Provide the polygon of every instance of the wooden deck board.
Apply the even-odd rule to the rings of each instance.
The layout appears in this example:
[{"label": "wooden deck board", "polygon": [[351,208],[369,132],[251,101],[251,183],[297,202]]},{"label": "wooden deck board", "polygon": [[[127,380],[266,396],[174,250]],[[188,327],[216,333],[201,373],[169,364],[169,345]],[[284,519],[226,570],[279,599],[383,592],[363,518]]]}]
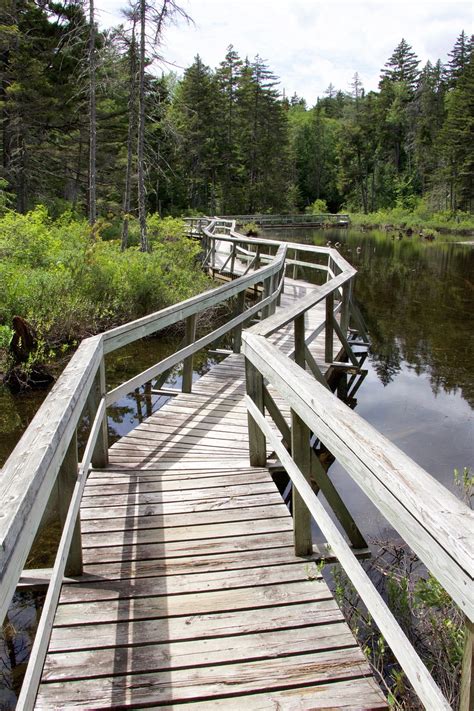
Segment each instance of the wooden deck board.
[{"label": "wooden deck board", "polygon": [[[36,705],[37,709],[98,708],[186,707],[190,709],[255,709],[386,708],[384,697],[371,676],[369,668],[327,586],[311,559],[294,556],[292,521],[268,470],[249,466],[244,363],[241,355],[230,355],[193,384],[193,393],[174,396],[158,411],[111,447],[109,467],[91,472],[81,505],[84,574],[62,589]],[[288,279],[281,305],[289,305],[311,287]],[[286,354],[294,348],[290,328],[271,337]],[[319,337],[309,348],[324,370],[324,345]],[[308,334],[325,317],[322,309],[315,309],[307,320]],[[288,407],[273,393],[288,422]]]}]

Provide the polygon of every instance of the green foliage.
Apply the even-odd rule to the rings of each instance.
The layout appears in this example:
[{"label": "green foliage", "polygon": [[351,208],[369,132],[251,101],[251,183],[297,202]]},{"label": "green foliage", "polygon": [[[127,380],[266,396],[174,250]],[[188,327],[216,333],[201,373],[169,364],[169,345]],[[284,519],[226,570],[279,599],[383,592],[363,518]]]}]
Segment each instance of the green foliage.
[{"label": "green foliage", "polygon": [[[425,570],[413,553],[398,543],[375,541],[378,553],[364,565],[401,627],[438,684],[453,708],[457,707],[464,642],[464,620],[462,614],[436,579]],[[405,674],[398,664],[371,616],[362,604],[354,588],[338,564],[333,571],[336,598],[373,669],[387,693],[391,709],[422,709]]]},{"label": "green foliage", "polygon": [[322,199],[316,199],[310,206],[306,208],[305,212],[312,215],[327,214],[328,212],[328,207],[326,201]]},{"label": "green foliage", "polygon": [[66,214],[52,221],[44,207],[40,206],[25,215],[8,212],[0,221],[0,280],[3,286],[0,296],[0,347],[8,341],[13,316],[18,315],[30,322],[36,331],[40,345],[36,350],[35,359],[49,359],[51,349],[117,323],[137,317],[188,297],[205,288],[208,281],[197,264],[198,244],[186,238],[182,221],[169,218],[161,219],[155,215],[150,217],[149,224],[152,252],[147,255],[134,246],[122,253],[119,240],[102,241],[99,230],[91,237],[89,225]]}]

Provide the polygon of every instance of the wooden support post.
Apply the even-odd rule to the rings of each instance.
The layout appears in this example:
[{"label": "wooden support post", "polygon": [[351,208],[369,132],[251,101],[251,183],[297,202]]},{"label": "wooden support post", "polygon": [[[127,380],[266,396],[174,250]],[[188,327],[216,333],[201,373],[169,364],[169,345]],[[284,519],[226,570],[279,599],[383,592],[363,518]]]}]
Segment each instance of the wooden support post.
[{"label": "wooden support post", "polygon": [[459,711],[471,711],[474,707],[474,684],[473,679],[474,657],[474,624],[465,617],[465,641],[462,667]]},{"label": "wooden support post", "polygon": [[[256,250],[256,255],[254,261],[254,269],[255,271],[259,269],[260,265],[260,245],[257,245]],[[257,299],[258,295],[258,287],[257,283],[255,283],[254,288],[254,298]]]},{"label": "wooden support post", "polygon": [[[242,331],[243,323],[238,324],[233,331],[233,353],[240,353],[241,349],[242,337]],[[237,295],[237,301],[236,316],[244,312],[245,308],[245,289]]]},{"label": "wooden support post", "polygon": [[[272,287],[272,278],[268,277],[263,281],[262,300],[266,299],[270,295]],[[270,315],[270,308],[267,304],[262,310],[261,315],[262,320],[266,318]]]},{"label": "wooden support post", "polygon": [[305,353],[305,313],[302,313],[295,318],[294,323],[294,337],[295,363],[304,369],[306,360]]},{"label": "wooden support post", "polygon": [[314,449],[311,449],[311,480],[314,491],[321,490],[328,503],[331,507],[347,535],[352,545],[355,549],[362,550],[367,548],[367,544],[363,536],[327,473]]},{"label": "wooden support post", "polygon": [[231,279],[234,275],[234,272],[235,260],[237,244],[234,242],[233,244],[232,242],[231,255],[231,260],[230,269]]},{"label": "wooden support post", "polygon": [[[67,450],[58,474],[57,484],[58,502],[58,516],[62,529],[65,523],[74,488],[77,482],[78,470],[78,460],[77,435],[75,431]],[[81,575],[83,570],[80,518],[80,513],[76,521],[68,557],[65,570],[65,575],[70,576]]]},{"label": "wooden support post", "polygon": [[350,310],[350,306],[352,286],[352,281],[345,283],[342,288],[342,305],[340,319],[340,323],[342,332],[346,335],[348,331],[349,326]]},{"label": "wooden support post", "polygon": [[[263,467],[266,463],[266,438],[255,421],[252,416],[248,413],[249,444],[250,462],[251,466]],[[248,359],[245,359],[246,381],[247,394],[253,401],[259,410],[264,414],[264,389],[263,376]]]},{"label": "wooden support post", "polygon": [[[310,481],[311,471],[310,436],[310,430],[301,418],[292,410],[291,413],[291,448],[293,460],[308,482]],[[295,554],[299,556],[304,556],[312,554],[311,514],[293,484],[293,518],[294,536]]]},{"label": "wooden support post", "polygon": [[[192,390],[193,364],[193,354],[184,359],[183,365],[182,386],[182,393],[190,393]],[[184,346],[187,346],[195,342],[197,314],[194,314],[185,319],[185,331]]]},{"label": "wooden support post", "polygon": [[333,322],[334,300],[334,295],[332,291],[326,298],[326,307],[325,330],[325,362],[330,363],[334,360],[333,353],[334,348],[333,343]]},{"label": "wooden support post", "polygon": [[[89,397],[89,415],[91,426],[93,422],[101,400],[106,394],[106,384],[105,363],[104,356],[102,358],[97,375]],[[100,432],[99,432],[91,461],[92,467],[104,468],[108,462],[108,431],[107,414],[105,412]]]}]

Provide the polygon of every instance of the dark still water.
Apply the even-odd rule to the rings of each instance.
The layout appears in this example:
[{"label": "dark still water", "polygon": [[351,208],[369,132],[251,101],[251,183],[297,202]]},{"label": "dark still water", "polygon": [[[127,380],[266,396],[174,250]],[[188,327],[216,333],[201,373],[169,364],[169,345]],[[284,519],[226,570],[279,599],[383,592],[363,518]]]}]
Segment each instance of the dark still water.
[{"label": "dark still water", "polygon": [[[357,412],[449,489],[454,490],[453,470],[472,466],[474,461],[474,389],[473,351],[474,339],[474,247],[448,238],[427,242],[416,236],[393,239],[384,232],[293,230],[278,233],[278,238],[337,247],[341,254],[358,269],[355,293],[370,334],[371,346],[369,357],[364,366],[368,374],[357,394]],[[331,477],[366,534],[382,538],[392,534],[386,522],[336,462],[331,468]]]}]

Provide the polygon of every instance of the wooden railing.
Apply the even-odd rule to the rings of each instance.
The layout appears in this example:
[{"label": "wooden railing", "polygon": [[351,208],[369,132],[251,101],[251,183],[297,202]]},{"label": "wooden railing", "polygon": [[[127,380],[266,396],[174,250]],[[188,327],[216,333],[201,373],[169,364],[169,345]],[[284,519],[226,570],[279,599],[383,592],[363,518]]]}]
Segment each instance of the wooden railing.
[{"label": "wooden railing", "polygon": [[346,226],[350,223],[350,218],[348,214],[335,214],[331,213],[311,214],[305,213],[303,214],[266,214],[240,215],[224,216],[228,219],[234,220],[240,225],[252,223],[265,228],[286,227],[296,226],[294,227],[328,224],[336,226]]},{"label": "wooden railing", "polygon": [[[295,548],[297,554],[304,555],[312,552],[311,517],[315,520],[326,539],[332,553],[338,560],[394,653],[423,704],[429,710],[451,708],[354,554],[348,543],[322,505],[314,489],[314,467],[316,463],[312,443],[315,436],[322,442],[453,598],[466,617],[466,637],[460,708],[464,711],[472,710],[473,582],[472,536],[474,520],[472,511],[412,460],[318,382],[305,369],[309,355],[304,336],[304,315],[322,296],[323,288],[319,293],[297,303],[294,308],[277,314],[246,331],[243,336],[243,351],[246,360],[247,404],[249,416],[249,445],[252,466],[265,466],[267,442],[275,452],[293,484],[293,513]],[[294,363],[265,338],[290,323],[294,324],[295,350]],[[324,490],[331,483],[324,471],[319,471],[321,488],[343,528],[347,512],[341,509],[342,502]],[[270,386],[291,409],[291,427],[286,423],[269,392]],[[271,421],[281,433],[276,436]],[[340,274],[329,285],[342,279]],[[352,531],[346,528],[350,541]]]}]

